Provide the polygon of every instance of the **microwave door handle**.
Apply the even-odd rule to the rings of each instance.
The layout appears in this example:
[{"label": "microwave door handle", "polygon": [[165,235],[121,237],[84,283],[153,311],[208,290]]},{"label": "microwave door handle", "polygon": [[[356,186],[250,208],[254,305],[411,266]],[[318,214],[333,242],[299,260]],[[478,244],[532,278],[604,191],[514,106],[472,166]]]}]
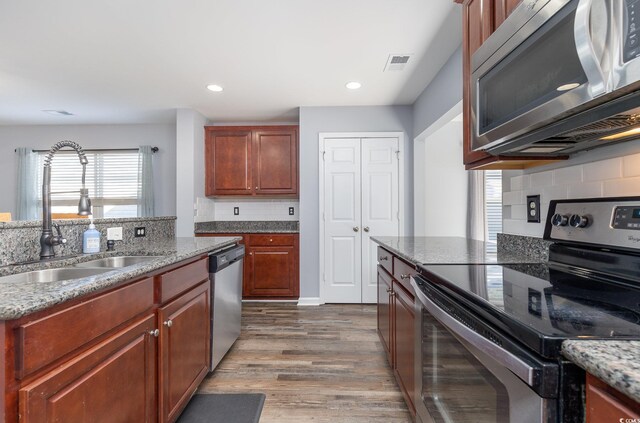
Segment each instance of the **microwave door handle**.
[{"label": "microwave door handle", "polygon": [[588,81],[588,90],[592,97],[597,97],[607,92],[607,82],[602,67],[597,58],[592,37],[590,26],[591,13],[594,0],[580,0],[576,9],[574,25],[574,34],[576,49],[579,59]]},{"label": "microwave door handle", "polygon": [[417,297],[427,311],[437,320],[451,332],[459,338],[474,346],[497,361],[513,373],[530,386],[533,386],[535,377],[538,370],[507,350],[497,345],[463,324],[448,314],[427,297],[418,286],[412,276],[411,283]]}]

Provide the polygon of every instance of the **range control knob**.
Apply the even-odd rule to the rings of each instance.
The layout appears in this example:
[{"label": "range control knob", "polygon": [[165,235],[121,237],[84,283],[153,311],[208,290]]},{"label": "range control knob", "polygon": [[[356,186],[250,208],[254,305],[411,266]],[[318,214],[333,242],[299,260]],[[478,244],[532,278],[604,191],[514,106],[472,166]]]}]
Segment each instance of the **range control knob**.
[{"label": "range control knob", "polygon": [[569,218],[567,216],[557,213],[552,216],[551,221],[552,225],[559,227],[568,225]]},{"label": "range control knob", "polygon": [[583,228],[587,226],[590,222],[589,221],[589,217],[575,214],[571,216],[569,223],[572,227],[579,228]]}]

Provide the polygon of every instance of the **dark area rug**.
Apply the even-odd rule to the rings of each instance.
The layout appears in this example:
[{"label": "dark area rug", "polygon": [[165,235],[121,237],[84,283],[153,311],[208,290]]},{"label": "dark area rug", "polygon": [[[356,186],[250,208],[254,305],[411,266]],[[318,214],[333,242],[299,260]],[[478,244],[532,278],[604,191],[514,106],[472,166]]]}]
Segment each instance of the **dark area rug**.
[{"label": "dark area rug", "polygon": [[192,398],[182,414],[178,419],[176,423],[258,423],[266,396],[263,394],[196,394]]}]

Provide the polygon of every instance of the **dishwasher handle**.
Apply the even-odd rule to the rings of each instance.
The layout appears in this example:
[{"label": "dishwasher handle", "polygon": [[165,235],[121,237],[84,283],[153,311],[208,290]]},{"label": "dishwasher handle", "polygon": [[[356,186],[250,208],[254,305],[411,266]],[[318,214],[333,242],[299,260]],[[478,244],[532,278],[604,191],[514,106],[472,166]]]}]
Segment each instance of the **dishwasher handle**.
[{"label": "dishwasher handle", "polygon": [[221,251],[214,252],[209,255],[209,273],[216,273],[229,266],[243,259],[245,253],[245,249],[244,245],[237,245],[231,248]]}]

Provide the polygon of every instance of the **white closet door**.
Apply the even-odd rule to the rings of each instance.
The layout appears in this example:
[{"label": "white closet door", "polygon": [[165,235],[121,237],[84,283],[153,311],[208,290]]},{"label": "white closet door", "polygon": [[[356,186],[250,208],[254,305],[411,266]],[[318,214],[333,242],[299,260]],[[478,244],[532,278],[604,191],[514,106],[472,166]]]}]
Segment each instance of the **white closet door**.
[{"label": "white closet door", "polygon": [[325,226],[324,247],[324,300],[329,303],[361,303],[361,241],[361,173],[360,164],[361,160],[360,139],[324,139],[324,222]]},{"label": "white closet door", "polygon": [[373,236],[399,236],[399,173],[398,138],[363,138],[361,142],[362,157],[361,164],[362,183],[361,187],[362,195],[362,267],[362,303],[377,303],[377,244],[369,239]]}]

